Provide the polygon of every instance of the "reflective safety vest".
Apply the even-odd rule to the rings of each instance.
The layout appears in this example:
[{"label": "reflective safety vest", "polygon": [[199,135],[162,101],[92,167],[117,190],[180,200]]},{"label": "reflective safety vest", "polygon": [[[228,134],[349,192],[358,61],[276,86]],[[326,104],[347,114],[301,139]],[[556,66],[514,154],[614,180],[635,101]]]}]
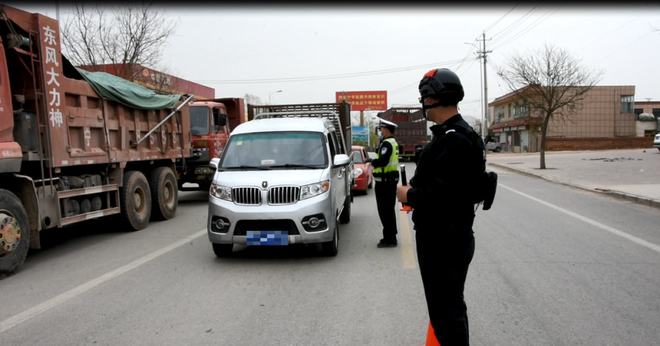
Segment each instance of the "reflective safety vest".
[{"label": "reflective safety vest", "polygon": [[[374,167],[373,172],[374,175],[381,175],[384,173],[386,174],[392,172],[398,172],[399,166],[398,168],[399,163],[398,156],[399,151],[398,150],[398,145],[395,139],[391,137],[383,140],[390,143],[393,149],[393,150],[390,156],[389,161],[387,165],[383,167]],[[378,154],[378,158],[380,158],[381,154],[379,150]]]}]

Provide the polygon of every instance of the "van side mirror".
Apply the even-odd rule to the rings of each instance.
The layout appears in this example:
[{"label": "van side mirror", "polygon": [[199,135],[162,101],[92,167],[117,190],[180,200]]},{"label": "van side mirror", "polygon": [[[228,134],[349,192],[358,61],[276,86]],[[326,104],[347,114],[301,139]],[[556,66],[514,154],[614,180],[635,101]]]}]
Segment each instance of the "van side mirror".
[{"label": "van side mirror", "polygon": [[344,154],[338,154],[334,156],[333,161],[333,166],[344,166],[350,163],[351,162],[351,158],[348,155]]},{"label": "van side mirror", "polygon": [[210,160],[209,165],[216,171],[219,164],[220,159],[218,158],[214,158]]}]

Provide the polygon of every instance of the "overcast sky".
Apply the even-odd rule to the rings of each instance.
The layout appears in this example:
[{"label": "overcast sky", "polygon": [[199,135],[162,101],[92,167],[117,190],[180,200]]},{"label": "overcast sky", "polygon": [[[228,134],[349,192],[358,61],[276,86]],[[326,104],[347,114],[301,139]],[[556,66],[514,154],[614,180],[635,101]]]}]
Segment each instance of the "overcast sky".
[{"label": "overcast sky", "polygon": [[[447,67],[457,72],[463,83],[466,97],[459,105],[463,114],[480,118],[483,108],[480,60],[475,59],[478,41],[485,30],[488,53],[487,76],[489,102],[509,91],[496,74],[515,54],[532,55],[547,44],[565,49],[590,69],[603,71],[600,85],[635,85],[635,100],[660,99],[660,6],[604,7],[592,6],[538,6],[510,4],[491,6],[386,7],[382,6],[336,7],[258,7],[226,7],[198,4],[191,7],[155,5],[176,22],[176,29],[164,49],[160,67],[174,75],[215,88],[217,97],[256,95],[266,102],[271,98],[272,103],[334,102],[335,91],[387,90],[390,105],[417,105],[417,84],[423,74],[432,67]],[[17,5],[17,7],[55,17],[54,5]],[[63,3],[60,13],[60,20],[66,19],[68,11]]]}]

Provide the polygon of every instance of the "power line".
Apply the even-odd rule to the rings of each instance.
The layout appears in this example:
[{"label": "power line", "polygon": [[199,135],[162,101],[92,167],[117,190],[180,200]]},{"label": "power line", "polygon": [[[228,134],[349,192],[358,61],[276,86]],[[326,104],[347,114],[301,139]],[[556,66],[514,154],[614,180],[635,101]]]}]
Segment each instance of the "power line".
[{"label": "power line", "polygon": [[499,48],[510,43],[515,41],[518,38],[526,34],[551,16],[557,10],[551,10],[540,16],[513,36],[510,37],[506,40],[498,44],[493,48],[495,49]]},{"label": "power line", "polygon": [[440,65],[447,65],[460,63],[463,59],[458,60],[454,60],[418,65],[375,70],[346,73],[307,76],[291,77],[271,78],[223,80],[196,80],[201,83],[214,83],[237,84],[256,84],[279,83],[294,82],[311,81],[331,79],[338,79],[362,77],[383,74],[402,72],[432,67]]},{"label": "power line", "polygon": [[[413,82],[389,91],[387,91],[391,94],[396,93],[402,90],[414,86],[412,85],[416,85],[420,82],[417,80]],[[454,69],[458,71],[466,60],[470,60],[474,61],[474,59],[470,59],[469,55],[462,59],[461,60],[459,66]],[[470,67],[470,64],[466,65]]]},{"label": "power line", "polygon": [[536,5],[527,12],[521,17],[516,20],[503,29],[496,33],[490,36],[494,39],[497,38],[502,39],[499,36],[501,33],[506,32],[504,35],[505,36],[512,31],[506,31],[513,27],[515,27],[521,24],[525,21],[527,17],[531,15],[531,13],[536,9]]},{"label": "power line", "polygon": [[518,6],[518,3],[517,3],[510,9],[506,12],[506,13],[493,23],[483,30],[483,31],[487,31],[494,27],[495,26],[511,12]]}]

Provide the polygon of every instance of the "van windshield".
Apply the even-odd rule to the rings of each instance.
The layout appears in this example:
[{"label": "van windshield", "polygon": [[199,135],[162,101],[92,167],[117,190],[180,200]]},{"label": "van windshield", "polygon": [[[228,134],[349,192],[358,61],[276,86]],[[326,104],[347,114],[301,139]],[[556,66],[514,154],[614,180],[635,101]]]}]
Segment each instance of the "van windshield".
[{"label": "van windshield", "polygon": [[232,136],[222,156],[222,161],[219,166],[219,170],[246,169],[260,168],[265,169],[319,169],[327,166],[327,154],[323,134],[316,132],[269,132],[263,133],[237,134]]}]

